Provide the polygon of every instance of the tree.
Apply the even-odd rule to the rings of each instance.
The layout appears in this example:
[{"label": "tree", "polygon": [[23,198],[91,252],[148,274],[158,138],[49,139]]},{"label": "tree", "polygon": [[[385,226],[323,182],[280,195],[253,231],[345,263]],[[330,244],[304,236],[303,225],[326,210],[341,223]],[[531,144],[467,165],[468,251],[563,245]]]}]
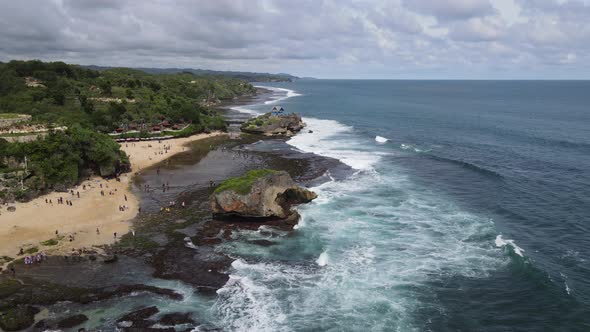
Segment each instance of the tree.
[{"label": "tree", "polygon": [[134,95],[132,90],[131,89],[127,89],[126,91],[126,95],[127,99],[134,99]]},{"label": "tree", "polygon": [[109,95],[109,97],[112,93],[112,85],[110,80],[105,79],[101,79],[98,83],[98,85],[104,95]]}]

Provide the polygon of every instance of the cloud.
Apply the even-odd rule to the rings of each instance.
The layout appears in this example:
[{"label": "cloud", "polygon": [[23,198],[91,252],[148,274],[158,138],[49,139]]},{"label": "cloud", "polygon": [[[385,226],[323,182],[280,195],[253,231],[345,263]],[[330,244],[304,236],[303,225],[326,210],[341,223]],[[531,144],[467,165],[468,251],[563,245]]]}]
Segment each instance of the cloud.
[{"label": "cloud", "polygon": [[576,75],[590,75],[588,54],[590,50],[590,7],[582,1],[572,0],[489,0],[223,0],[212,1],[118,0],[20,0],[16,1],[0,1],[0,61],[15,58],[36,58],[86,64],[134,66],[178,67],[289,72],[306,76],[351,77],[409,77],[427,75],[434,77],[451,74],[468,77],[473,72],[492,76],[498,73],[497,68],[506,68],[507,73],[527,73],[534,68],[539,73],[554,75],[559,68],[577,66]]},{"label": "cloud", "polygon": [[404,2],[407,8],[421,14],[433,16],[439,20],[442,21],[467,19],[492,14],[495,10],[489,0],[449,0],[445,1],[437,0],[405,0]]}]

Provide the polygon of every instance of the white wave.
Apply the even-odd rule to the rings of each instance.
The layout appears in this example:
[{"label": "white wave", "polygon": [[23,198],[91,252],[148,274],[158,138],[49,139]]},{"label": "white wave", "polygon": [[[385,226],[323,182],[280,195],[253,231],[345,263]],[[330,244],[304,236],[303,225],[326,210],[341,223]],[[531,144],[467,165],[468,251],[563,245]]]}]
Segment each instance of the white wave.
[{"label": "white wave", "polygon": [[186,237],[184,238],[185,246],[192,249],[198,249],[198,245],[197,247],[192,241],[190,237]]},{"label": "white wave", "polygon": [[514,240],[508,239],[504,240],[502,235],[497,235],[495,242],[496,247],[501,247],[510,246],[516,254],[522,257],[524,257],[524,249],[523,249],[519,247],[515,244]]},{"label": "white wave", "polygon": [[329,261],[329,257],[327,252],[325,251],[323,252],[322,252],[316,261],[316,263],[317,265],[322,267],[327,265]]},{"label": "white wave", "polygon": [[230,108],[230,109],[243,113],[255,115],[259,115],[264,113],[245,107],[247,106],[234,106]]},{"label": "white wave", "polygon": [[[280,301],[275,298],[272,288],[268,287],[274,280],[290,273],[288,269],[281,270],[273,265],[261,263],[251,264],[239,259],[232,263],[232,267],[236,274],[230,274],[230,278],[224,287],[217,291],[218,299],[213,309],[221,316],[223,326],[232,331],[280,331],[279,327],[285,323],[286,317],[280,305]],[[263,280],[263,283],[258,283],[257,280]]]},{"label": "white wave", "polygon": [[381,136],[376,136],[375,139],[376,142],[381,144],[385,143],[389,141],[390,140],[386,138]]},{"label": "white wave", "polygon": [[305,118],[303,119],[307,126],[306,129],[290,139],[287,143],[302,151],[309,152],[328,157],[337,159],[354,169],[361,170],[370,170],[381,158],[382,153],[372,151],[363,145],[359,138],[354,136],[352,127],[344,125],[334,120],[323,120],[312,118]]},{"label": "white wave", "polygon": [[414,146],[415,145],[409,144],[401,144],[400,147],[401,149],[406,150],[412,150],[415,152],[419,153],[423,152],[427,152],[431,151],[431,149],[425,150],[419,148]]},{"label": "white wave", "polygon": [[295,91],[290,89],[274,87],[262,86],[254,86],[257,87],[267,89],[272,91],[276,93],[278,92],[282,94],[280,95],[273,95],[270,100],[265,101],[264,104],[274,104],[286,99],[299,96],[303,95]]}]

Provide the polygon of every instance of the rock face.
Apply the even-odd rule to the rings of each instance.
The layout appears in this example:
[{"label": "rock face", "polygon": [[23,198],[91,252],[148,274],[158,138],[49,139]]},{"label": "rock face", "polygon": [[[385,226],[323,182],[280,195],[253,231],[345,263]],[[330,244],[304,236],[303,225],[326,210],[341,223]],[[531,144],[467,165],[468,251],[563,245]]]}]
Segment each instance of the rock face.
[{"label": "rock face", "polygon": [[279,136],[289,137],[294,135],[302,129],[305,125],[300,116],[294,113],[282,115],[274,115],[271,113],[267,113],[256,118],[248,120],[240,127],[243,132],[267,136]]},{"label": "rock face", "polygon": [[315,193],[296,185],[288,173],[283,171],[261,170],[254,170],[239,178],[230,179],[222,183],[216,190],[210,199],[211,210],[215,216],[234,216],[252,218],[285,219],[294,214],[290,206],[309,202],[317,197]]}]

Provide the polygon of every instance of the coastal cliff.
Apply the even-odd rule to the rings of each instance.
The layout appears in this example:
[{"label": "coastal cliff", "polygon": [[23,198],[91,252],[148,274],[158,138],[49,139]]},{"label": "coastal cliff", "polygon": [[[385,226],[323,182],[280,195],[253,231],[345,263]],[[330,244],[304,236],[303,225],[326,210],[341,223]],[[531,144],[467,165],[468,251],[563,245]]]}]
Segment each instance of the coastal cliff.
[{"label": "coastal cliff", "polygon": [[287,172],[262,169],[250,171],[241,177],[227,180],[218,187],[210,198],[210,204],[213,214],[218,217],[233,217],[279,219],[297,219],[298,215],[291,210],[291,206],[309,202],[318,197],[315,193],[304,188],[297,186]]}]

